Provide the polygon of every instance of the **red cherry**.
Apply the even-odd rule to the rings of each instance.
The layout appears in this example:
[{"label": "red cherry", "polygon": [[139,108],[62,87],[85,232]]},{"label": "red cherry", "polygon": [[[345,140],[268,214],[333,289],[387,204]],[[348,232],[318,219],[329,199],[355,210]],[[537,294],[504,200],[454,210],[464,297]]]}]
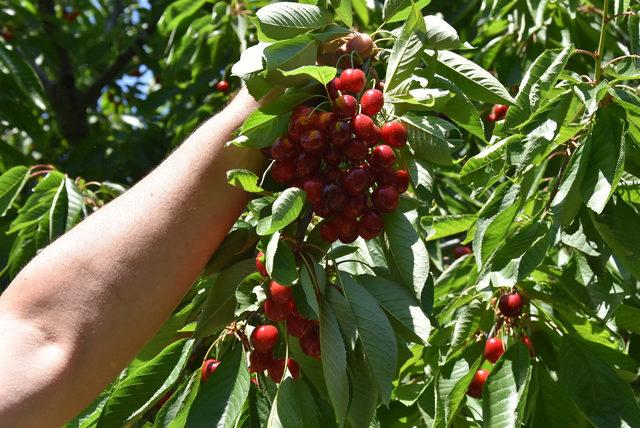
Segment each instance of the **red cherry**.
[{"label": "red cherry", "polygon": [[303,104],[302,104],[295,106],[292,112],[292,117],[295,116],[309,116],[313,113],[313,109]]},{"label": "red cherry", "polygon": [[316,204],[312,204],[312,207],[314,212],[318,217],[325,218],[329,217],[332,215],[332,211],[326,202],[327,201],[320,201],[322,202]]},{"label": "red cherry", "polygon": [[319,130],[313,129],[303,134],[300,140],[300,145],[303,151],[304,151],[315,156],[322,156],[328,146],[322,134]]},{"label": "red cherry", "polygon": [[387,213],[393,212],[398,206],[399,202],[399,194],[395,187],[389,185],[385,185],[380,187],[373,192],[372,197],[373,206],[379,211]]},{"label": "red cherry", "polygon": [[487,121],[491,122],[495,122],[496,121],[496,117],[494,113],[493,112],[491,113],[487,116]]},{"label": "red cherry", "polygon": [[346,157],[354,161],[359,161],[364,160],[367,156],[369,152],[369,148],[367,143],[363,140],[357,138],[350,141],[346,146],[344,150]]},{"label": "red cherry", "polygon": [[372,130],[371,134],[365,138],[365,140],[369,146],[369,147],[373,147],[377,145],[380,141],[382,139],[382,135],[381,130],[378,126],[374,124]]},{"label": "red cherry", "polygon": [[362,113],[367,114],[365,115],[373,116],[380,112],[384,104],[384,99],[383,94],[380,90],[376,89],[370,89],[363,94],[361,98],[361,107]]},{"label": "red cherry", "polygon": [[384,226],[384,221],[382,216],[378,213],[372,210],[366,210],[362,215],[359,222],[359,226],[368,231],[372,233],[377,234],[383,230]]},{"label": "red cherry", "polygon": [[12,31],[8,29],[4,28],[0,34],[3,39],[8,42],[12,41],[14,37],[14,35]]},{"label": "red cherry", "polygon": [[509,107],[508,105],[507,105],[498,104],[493,107],[492,112],[494,115],[494,121],[498,121],[502,120],[506,117]]},{"label": "red cherry", "polygon": [[201,371],[201,378],[203,382],[207,382],[207,381],[210,377],[217,369],[220,364],[221,363],[217,360],[213,359],[208,359],[203,363]]},{"label": "red cherry", "polygon": [[377,146],[373,148],[372,157],[372,163],[375,168],[382,169],[387,169],[393,166],[396,159],[395,154],[392,148],[387,145],[383,144]]},{"label": "red cherry", "polygon": [[272,325],[260,325],[255,328],[252,333],[250,338],[252,347],[256,352],[265,353],[270,353],[278,341],[279,337],[278,329]]},{"label": "red cherry", "polygon": [[345,47],[347,52],[357,52],[360,58],[363,60],[367,57],[369,57],[373,49],[374,45],[373,40],[369,34],[363,33],[357,33],[349,40],[348,40]]},{"label": "red cherry", "polygon": [[286,324],[288,333],[295,337],[300,338],[304,336],[314,325],[311,321],[292,315],[288,317]]},{"label": "red cherry", "polygon": [[473,253],[471,248],[468,246],[463,246],[459,245],[459,246],[454,247],[453,252],[455,258],[457,259],[462,257],[466,255],[470,255]]},{"label": "red cherry", "polygon": [[307,195],[307,200],[313,204],[320,203],[322,198],[322,194],[324,187],[324,182],[317,178],[309,178],[305,180],[303,187]]},{"label": "red cherry", "polygon": [[319,337],[317,329],[312,329],[300,339],[300,346],[303,352],[307,355],[311,357],[319,359],[321,354],[320,343]]},{"label": "red cherry", "polygon": [[494,363],[505,353],[504,345],[501,339],[494,337],[487,339],[485,344],[484,355],[485,358],[492,363]]},{"label": "red cherry", "polygon": [[335,184],[330,184],[325,187],[323,194],[323,201],[327,203],[327,205],[331,211],[335,211],[341,209],[344,204],[346,200],[346,195],[341,185]]},{"label": "red cherry", "polygon": [[407,139],[407,131],[404,125],[397,121],[393,121],[384,124],[381,128],[382,138],[385,142],[387,144],[392,147],[401,147],[406,145]]},{"label": "red cherry", "polygon": [[327,90],[331,100],[334,100],[340,96],[341,84],[340,78],[336,77],[330,81],[327,86]]},{"label": "red cherry", "polygon": [[405,170],[397,170],[395,173],[395,184],[394,184],[399,193],[405,193],[407,190],[409,186],[409,175],[407,171]]},{"label": "red cherry", "polygon": [[[344,173],[340,168],[336,168],[335,167],[331,168],[327,168],[324,173],[324,177],[325,179],[328,183],[337,184],[341,184],[343,179]],[[341,160],[344,161],[344,158]]]},{"label": "red cherry", "polygon": [[216,85],[216,89],[221,92],[226,92],[229,90],[230,86],[230,85],[227,81],[223,80],[220,80]]},{"label": "red cherry", "polygon": [[287,367],[292,376],[293,380],[295,380],[299,379],[300,375],[300,369],[298,363],[294,360],[290,358],[287,363]]},{"label": "red cherry", "polygon": [[338,117],[343,118],[348,118],[352,117],[356,114],[358,109],[358,105],[357,101],[353,96],[349,95],[342,95],[335,99],[334,104],[334,111]]},{"label": "red cherry", "polygon": [[346,217],[355,219],[361,216],[365,209],[366,209],[368,200],[366,195],[364,193],[360,193],[347,199],[341,211],[342,215]]},{"label": "red cherry", "polygon": [[291,288],[287,286],[282,285],[272,280],[269,286],[269,292],[272,300],[278,304],[284,305],[293,302],[293,296]]},{"label": "red cherry", "polygon": [[331,112],[321,112],[316,115],[314,124],[315,128],[321,131],[326,133],[330,133],[334,125],[337,121],[335,114]]},{"label": "red cherry", "polygon": [[522,308],[524,303],[520,294],[516,292],[514,293],[504,294],[500,296],[498,304],[499,309],[502,315],[509,318],[517,317],[521,314]]},{"label": "red cherry", "polygon": [[351,124],[354,134],[361,139],[365,140],[375,132],[374,129],[375,124],[372,119],[368,116],[364,114],[358,114],[353,117]]},{"label": "red cherry", "polygon": [[356,240],[358,236],[358,224],[356,220],[342,215],[337,217],[333,221],[333,226],[341,242],[346,243],[350,243]]},{"label": "red cherry", "polygon": [[[271,320],[275,322],[284,321],[289,315],[293,309],[293,302],[282,304],[278,304],[272,300],[268,299],[264,303],[264,307],[265,315]],[[266,351],[258,351],[261,352],[268,352]]]},{"label": "red cherry", "polygon": [[342,146],[346,144],[351,140],[352,134],[351,128],[348,123],[339,121],[332,126],[330,134],[333,145],[338,146]]},{"label": "red cherry", "polygon": [[[345,157],[343,152],[335,146],[331,146],[325,153],[323,158],[326,163],[331,166],[337,167],[344,161]],[[329,178],[328,181],[332,181]]]},{"label": "red cherry", "polygon": [[354,167],[347,171],[344,177],[343,182],[343,187],[347,193],[353,196],[359,194],[369,186],[371,180],[368,171],[363,168],[358,167]]},{"label": "red cherry", "polygon": [[530,356],[534,357],[533,345],[531,340],[529,336],[524,335],[523,337],[522,335],[521,341],[529,350],[529,352]]},{"label": "red cherry", "polygon": [[289,136],[295,140],[299,140],[306,132],[310,131],[313,127],[314,121],[314,117],[302,114],[298,115],[292,115],[289,124]]},{"label": "red cherry", "polygon": [[[268,372],[269,376],[275,383],[279,383],[284,375],[285,363],[284,357],[279,359],[274,359],[268,368]],[[289,370],[293,379],[295,380],[299,378],[299,365],[293,359],[288,359],[287,363],[287,367]]]},{"label": "red cherry", "polygon": [[267,146],[269,147],[264,147],[260,149],[261,153],[267,158],[273,160],[273,156],[271,150],[272,149],[271,146]]},{"label": "red cherry", "polygon": [[281,162],[275,161],[271,169],[271,175],[275,181],[282,184],[286,184],[296,176],[296,168],[293,163],[289,162]]},{"label": "red cherry", "polygon": [[357,93],[361,92],[364,88],[366,83],[366,76],[364,72],[359,69],[350,68],[343,71],[340,76],[340,81],[342,90],[353,93]]},{"label": "red cherry", "polygon": [[254,351],[250,355],[250,368],[251,372],[262,372],[268,369],[273,360],[273,357],[271,353],[262,353]]},{"label": "red cherry", "polygon": [[483,388],[488,376],[490,372],[481,368],[480,370],[477,370],[473,377],[468,389],[467,394],[475,398],[480,398],[482,395]]},{"label": "red cherry", "polygon": [[321,160],[317,157],[307,153],[302,153],[298,158],[296,165],[296,172],[298,177],[306,177],[314,175],[320,171],[321,165]]},{"label": "red cherry", "polygon": [[256,268],[257,270],[262,276],[267,277],[269,276],[265,265],[265,256],[263,252],[259,251],[256,257],[255,262]]},{"label": "red cherry", "polygon": [[331,222],[324,221],[319,227],[319,232],[322,239],[326,242],[331,244],[335,242],[338,238],[336,231],[334,230]]},{"label": "red cherry", "polygon": [[360,237],[361,237],[365,240],[371,240],[379,236],[380,232],[376,232],[368,230],[363,227],[359,224],[358,227],[358,233]]},{"label": "red cherry", "polygon": [[274,160],[281,161],[291,161],[296,159],[298,155],[298,149],[296,145],[290,138],[286,136],[281,137],[277,138],[271,147],[271,156]]}]

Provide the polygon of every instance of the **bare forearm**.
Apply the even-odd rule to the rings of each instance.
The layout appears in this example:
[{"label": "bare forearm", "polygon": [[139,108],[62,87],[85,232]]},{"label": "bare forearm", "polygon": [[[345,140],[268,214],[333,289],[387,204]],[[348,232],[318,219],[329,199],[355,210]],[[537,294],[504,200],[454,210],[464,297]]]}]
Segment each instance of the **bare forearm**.
[{"label": "bare forearm", "polygon": [[[260,168],[260,155],[248,150],[224,148],[224,143],[255,106],[241,93],[242,100],[237,100],[221,114],[208,121],[162,164],[129,191],[91,216],[36,257],[17,278],[0,300],[0,312],[16,314],[52,338],[74,360],[65,364],[73,368],[72,383],[63,386],[76,396],[78,405],[88,404],[135,354],[161,325],[178,303],[245,206],[247,198],[243,192],[226,184],[226,170],[230,168]],[[49,405],[55,401],[48,397],[48,403],[29,403],[30,406]],[[66,409],[68,418],[80,409]]]}]

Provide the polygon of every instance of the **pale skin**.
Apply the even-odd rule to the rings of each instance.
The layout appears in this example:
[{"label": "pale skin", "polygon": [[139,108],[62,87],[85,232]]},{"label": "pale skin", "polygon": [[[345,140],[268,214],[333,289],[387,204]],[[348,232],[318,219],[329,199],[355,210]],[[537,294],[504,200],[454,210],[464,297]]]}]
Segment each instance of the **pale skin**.
[{"label": "pale skin", "polygon": [[36,427],[61,426],[81,411],[115,378],[171,314],[249,201],[247,194],[227,184],[226,171],[233,168],[260,170],[263,164],[260,152],[224,146],[233,133],[259,104],[243,89],[227,108],[204,124],[156,169],[124,194],[90,216],[35,257],[19,274],[0,298],[0,420],[3,426]]}]

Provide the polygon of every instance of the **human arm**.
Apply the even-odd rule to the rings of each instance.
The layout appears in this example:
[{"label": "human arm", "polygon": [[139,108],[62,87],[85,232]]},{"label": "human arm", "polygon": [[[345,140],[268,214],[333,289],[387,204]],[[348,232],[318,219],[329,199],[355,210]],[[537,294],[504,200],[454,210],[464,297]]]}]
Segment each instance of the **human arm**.
[{"label": "human arm", "polygon": [[226,171],[233,168],[259,170],[263,162],[258,151],[223,146],[257,104],[244,89],[226,109],[205,123],[159,166],[127,192],[90,216],[35,257],[23,270],[0,298],[0,418],[6,426],[60,426],[88,405],[136,354],[168,317],[186,292],[246,205],[248,194],[227,184]]}]

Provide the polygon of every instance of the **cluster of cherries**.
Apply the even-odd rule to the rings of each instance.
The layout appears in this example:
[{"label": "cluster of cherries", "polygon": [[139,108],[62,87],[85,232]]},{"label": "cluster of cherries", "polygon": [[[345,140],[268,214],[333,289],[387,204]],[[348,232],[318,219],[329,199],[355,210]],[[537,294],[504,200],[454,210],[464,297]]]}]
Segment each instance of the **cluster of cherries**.
[{"label": "cluster of cherries", "polygon": [[[314,358],[320,358],[320,350],[319,329],[317,321],[306,319],[297,311],[291,289],[272,280],[269,284],[268,297],[263,306],[266,317],[273,322],[285,322],[288,334],[299,339],[300,347],[305,354]],[[280,334],[277,326],[269,324],[255,326],[250,338],[251,345],[253,349],[250,355],[250,370],[255,373],[267,371],[270,378],[277,383],[282,379],[286,367],[294,379],[299,378],[300,373],[298,363],[290,358],[285,362],[285,358],[275,358],[273,351],[279,342]],[[264,264],[264,254],[260,251],[256,258],[256,267],[261,276],[268,277],[268,273]]]},{"label": "cluster of cherries", "polygon": [[502,120],[505,118],[508,111],[509,107],[508,105],[498,104],[493,106],[491,111],[487,117],[488,122],[494,122]]},{"label": "cluster of cherries", "polygon": [[[502,294],[498,301],[498,308],[502,316],[507,320],[518,318],[521,315],[524,302],[521,295],[516,290],[515,292]],[[484,358],[494,365],[505,352],[505,347],[502,339],[495,337],[489,337],[485,343]],[[484,385],[491,371],[484,369],[478,369],[474,375],[467,391],[468,395],[477,398],[481,398]],[[533,347],[531,339],[525,335],[521,337],[521,341],[529,350],[530,355],[533,355]]]},{"label": "cluster of cherries", "polygon": [[275,182],[304,189],[315,214],[325,220],[319,225],[321,237],[327,242],[332,243],[339,240],[344,243],[351,243],[359,237],[369,240],[381,234],[384,227],[383,214],[392,212],[398,207],[400,194],[406,192],[409,185],[409,176],[406,170],[393,168],[397,161],[394,149],[405,146],[407,141],[407,130],[400,121],[391,121],[378,126],[374,120],[383,107],[384,102],[383,93],[375,88],[364,91],[367,79],[362,69],[347,68],[327,85],[327,92],[331,98],[332,111],[319,111],[303,105],[297,106],[292,113],[287,134],[277,139],[272,146],[263,152],[275,161],[272,166],[271,174]]}]

